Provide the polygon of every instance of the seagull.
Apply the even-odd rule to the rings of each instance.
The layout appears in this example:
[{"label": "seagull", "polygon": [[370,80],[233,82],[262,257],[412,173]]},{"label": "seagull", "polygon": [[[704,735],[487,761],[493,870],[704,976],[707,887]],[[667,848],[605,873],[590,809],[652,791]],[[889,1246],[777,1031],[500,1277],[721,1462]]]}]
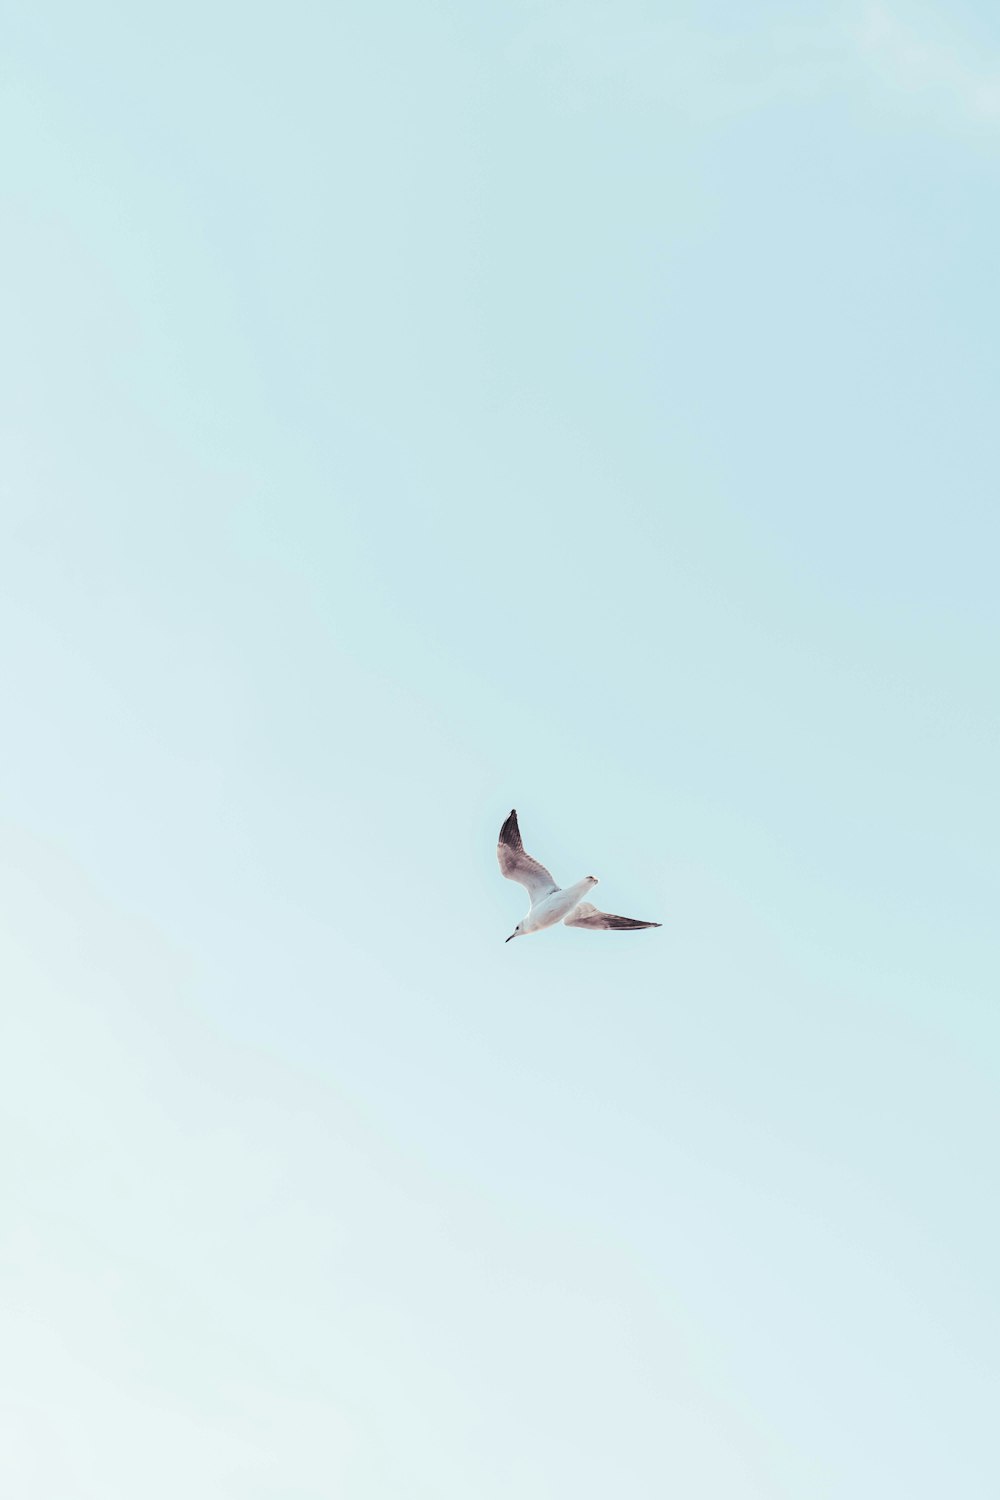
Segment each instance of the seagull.
[{"label": "seagull", "polygon": [[564,890],[555,883],[549,871],[524,850],[519,829],[516,810],[512,809],[500,831],[497,853],[501,873],[507,878],[524,885],[532,902],[529,911],[506,940],[540,931],[561,921],[567,926],[592,930],[635,930],[663,925],[624,917],[600,911],[583,897],[599,882],[591,874]]}]

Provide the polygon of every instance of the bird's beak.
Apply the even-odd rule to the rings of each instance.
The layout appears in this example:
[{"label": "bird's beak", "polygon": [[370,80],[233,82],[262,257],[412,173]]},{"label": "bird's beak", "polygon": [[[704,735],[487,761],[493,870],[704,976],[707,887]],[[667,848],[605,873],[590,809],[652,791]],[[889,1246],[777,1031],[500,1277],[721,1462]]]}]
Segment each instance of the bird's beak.
[{"label": "bird's beak", "polygon": [[505,943],[510,941],[516,934],[512,933],[506,940],[505,938]]}]

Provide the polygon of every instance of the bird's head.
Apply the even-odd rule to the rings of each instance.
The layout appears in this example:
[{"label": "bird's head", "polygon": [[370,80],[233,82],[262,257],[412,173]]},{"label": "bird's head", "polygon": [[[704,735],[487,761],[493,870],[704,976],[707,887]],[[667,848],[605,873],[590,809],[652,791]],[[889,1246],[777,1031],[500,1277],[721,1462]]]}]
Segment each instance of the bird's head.
[{"label": "bird's head", "polygon": [[515,928],[511,935],[504,942],[508,942],[519,935],[523,935],[523,930],[522,925],[520,922]]}]

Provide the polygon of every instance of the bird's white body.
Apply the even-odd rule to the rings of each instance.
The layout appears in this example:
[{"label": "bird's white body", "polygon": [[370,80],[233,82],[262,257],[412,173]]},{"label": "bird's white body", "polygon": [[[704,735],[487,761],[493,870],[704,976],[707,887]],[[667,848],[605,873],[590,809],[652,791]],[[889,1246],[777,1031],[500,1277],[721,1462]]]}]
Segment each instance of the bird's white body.
[{"label": "bird's white body", "polygon": [[528,913],[519,924],[521,934],[535,933],[565,920],[598,882],[597,877],[589,876],[567,888],[560,889],[532,903]]}]

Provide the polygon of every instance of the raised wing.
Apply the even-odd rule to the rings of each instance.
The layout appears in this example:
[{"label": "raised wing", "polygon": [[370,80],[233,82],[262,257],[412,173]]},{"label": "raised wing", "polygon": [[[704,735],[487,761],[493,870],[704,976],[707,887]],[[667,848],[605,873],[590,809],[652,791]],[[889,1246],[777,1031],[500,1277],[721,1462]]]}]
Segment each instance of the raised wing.
[{"label": "raised wing", "polygon": [[581,902],[564,920],[564,925],[591,930],[635,930],[653,927],[661,927],[660,923],[643,921],[615,915],[600,911],[589,902]]},{"label": "raised wing", "polygon": [[518,825],[516,811],[512,810],[501,829],[497,850],[498,860],[502,874],[507,878],[521,884],[527,889],[533,905],[546,896],[560,889],[554,881],[549,871],[524,851]]}]

